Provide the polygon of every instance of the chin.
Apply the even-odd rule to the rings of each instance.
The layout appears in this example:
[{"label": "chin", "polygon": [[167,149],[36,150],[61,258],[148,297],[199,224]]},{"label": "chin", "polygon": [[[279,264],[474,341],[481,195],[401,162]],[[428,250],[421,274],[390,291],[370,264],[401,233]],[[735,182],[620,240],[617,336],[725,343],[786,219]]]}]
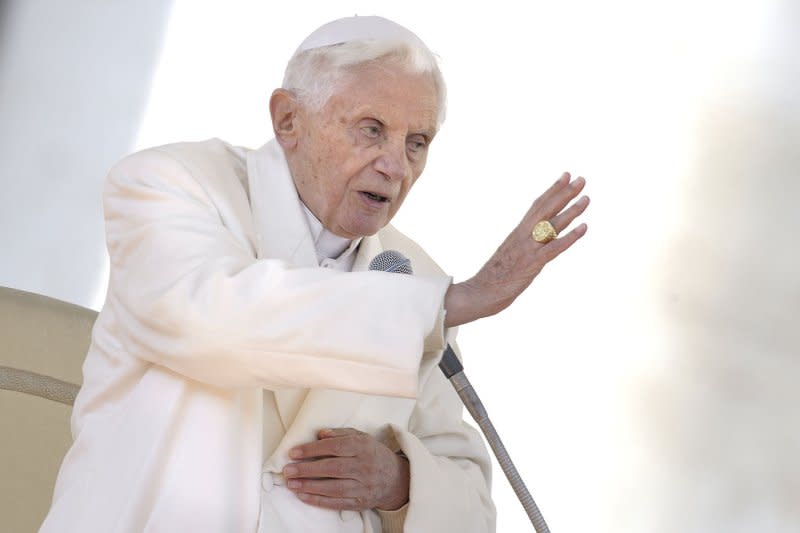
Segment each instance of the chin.
[{"label": "chin", "polygon": [[374,235],[388,223],[388,221],[381,224],[371,223],[373,224],[355,224],[349,227],[346,231],[355,238],[370,236]]},{"label": "chin", "polygon": [[351,235],[355,235],[351,239],[357,239],[363,237],[368,237],[376,234],[381,228],[371,229],[366,229],[356,231],[352,232]]}]

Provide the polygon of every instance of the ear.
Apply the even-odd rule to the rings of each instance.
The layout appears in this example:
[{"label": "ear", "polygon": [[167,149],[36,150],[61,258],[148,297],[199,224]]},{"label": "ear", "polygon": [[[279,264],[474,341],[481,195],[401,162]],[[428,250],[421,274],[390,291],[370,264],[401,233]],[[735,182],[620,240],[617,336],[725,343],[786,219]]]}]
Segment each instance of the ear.
[{"label": "ear", "polygon": [[270,109],[271,117],[275,138],[284,149],[291,149],[296,146],[298,137],[299,115],[300,105],[295,95],[290,91],[283,89],[276,89],[273,93],[270,99]]}]

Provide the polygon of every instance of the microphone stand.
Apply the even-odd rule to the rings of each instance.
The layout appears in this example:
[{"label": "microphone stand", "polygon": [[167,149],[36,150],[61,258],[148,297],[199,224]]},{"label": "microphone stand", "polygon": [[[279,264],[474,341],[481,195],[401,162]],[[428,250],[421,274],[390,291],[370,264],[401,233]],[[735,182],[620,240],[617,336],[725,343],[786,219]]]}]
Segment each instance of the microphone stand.
[{"label": "microphone stand", "polygon": [[454,387],[465,406],[479,426],[488,442],[504,473],[525,510],[534,528],[537,533],[549,533],[549,529],[533,498],[526,487],[488,416],[486,410],[463,371],[463,367],[451,347],[448,345],[439,364],[439,367]]},{"label": "microphone stand", "polygon": [[[463,367],[451,347],[448,345],[439,364],[441,370],[454,387],[465,406],[481,429],[510,484],[523,506],[537,533],[549,533],[549,529],[536,504],[526,487],[509,456],[497,432],[489,419],[485,409],[463,371]],[[385,250],[372,259],[369,265],[369,270],[412,275],[413,271],[409,259],[396,250]]]}]

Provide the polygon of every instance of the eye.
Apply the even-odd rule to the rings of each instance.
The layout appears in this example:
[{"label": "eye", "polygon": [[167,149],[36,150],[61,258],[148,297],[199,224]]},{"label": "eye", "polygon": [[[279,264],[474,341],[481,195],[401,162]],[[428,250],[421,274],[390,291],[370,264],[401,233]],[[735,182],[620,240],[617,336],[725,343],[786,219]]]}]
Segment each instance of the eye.
[{"label": "eye", "polygon": [[419,152],[424,150],[428,147],[428,142],[426,138],[422,136],[413,136],[407,140],[407,144],[410,151],[415,152]]},{"label": "eye", "polygon": [[374,122],[370,122],[360,127],[361,132],[368,138],[373,139],[377,139],[381,137],[382,131],[382,125],[378,123]]}]

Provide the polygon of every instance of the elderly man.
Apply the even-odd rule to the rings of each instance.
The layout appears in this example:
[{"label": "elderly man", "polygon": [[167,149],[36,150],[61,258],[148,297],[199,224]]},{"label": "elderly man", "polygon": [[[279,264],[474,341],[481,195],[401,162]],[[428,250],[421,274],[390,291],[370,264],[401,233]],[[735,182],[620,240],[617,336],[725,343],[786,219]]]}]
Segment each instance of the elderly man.
[{"label": "elderly man", "polygon": [[[584,185],[564,174],[542,195],[485,266],[472,279],[455,285],[415,243],[388,225],[425,166],[428,150],[443,118],[445,87],[433,55],[412,32],[377,16],[337,20],[313,32],[290,60],[283,85],[269,101],[275,139],[256,151],[235,148],[219,140],[163,146],[129,156],[111,170],[104,197],[111,270],[107,300],[97,322],[71,424],[76,441],[64,460],[43,532],[262,532],[493,531],[494,510],[489,493],[489,461],[479,435],[461,420],[461,402],[436,367],[443,348],[454,339],[453,327],[501,311],[529,285],[543,266],[585,234],[585,224],[556,240],[554,233],[567,227],[588,205],[586,197],[569,205]],[[367,270],[370,260],[386,249],[398,250],[412,260],[416,276],[399,275]],[[531,237],[532,228],[543,220],[544,236]]]}]

